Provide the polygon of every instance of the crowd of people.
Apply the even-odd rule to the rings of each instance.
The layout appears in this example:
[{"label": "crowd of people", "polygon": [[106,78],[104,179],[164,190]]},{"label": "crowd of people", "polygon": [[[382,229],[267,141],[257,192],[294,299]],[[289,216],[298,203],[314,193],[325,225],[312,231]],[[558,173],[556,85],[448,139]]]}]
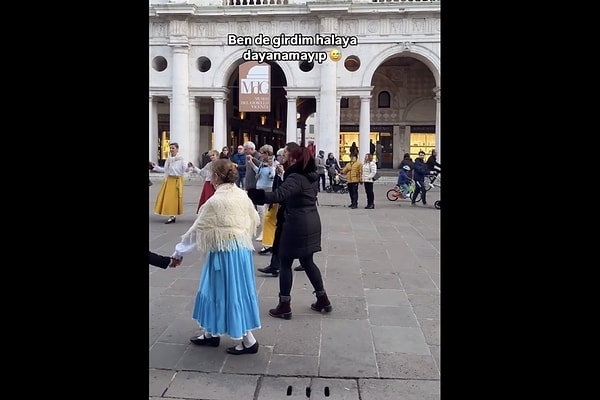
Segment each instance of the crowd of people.
[{"label": "crowd of people", "polygon": [[[297,259],[301,263],[293,270],[305,272],[314,290],[315,302],[309,305],[316,312],[332,312],[333,306],[327,295],[320,269],[314,262],[314,253],[321,251],[322,229],[317,200],[319,192],[326,190],[326,176],[331,186],[336,173],[346,176],[351,210],[359,207],[359,185],[364,185],[366,201],[365,209],[374,209],[374,179],[378,169],[373,152],[364,155],[363,162],[359,161],[359,151],[355,144],[350,156],[350,161],[342,167],[331,151],[325,159],[325,151],[320,150],[317,156],[314,144],[309,148],[290,142],[275,153],[272,145],[263,145],[257,152],[255,143],[249,141],[237,147],[237,152],[230,156],[228,147],[207,152],[210,159],[202,169],[178,156],[179,144],[170,143],[170,154],[162,168],[150,161],[150,170],[165,173],[154,207],[154,214],[169,216],[165,224],[175,223],[177,216],[183,214],[183,174],[188,172],[199,174],[204,181],[194,221],[175,246],[170,257],[149,251],[149,265],[161,268],[176,268],[196,250],[203,267],[192,313],[192,317],[202,332],[190,338],[190,342],[199,346],[219,346],[221,335],[240,342],[226,350],[230,355],[257,354],[260,345],[252,332],[262,328],[255,282],[253,253],[255,249],[254,241],[262,242],[261,256],[271,254],[270,264],[257,271],[279,278],[278,304],[267,312],[273,318],[292,319],[291,294],[293,283],[292,264]],[[421,192],[422,203],[427,205],[423,179],[431,170],[442,171],[434,152],[425,163],[422,150],[414,163],[407,152],[400,165],[398,186],[408,193],[408,183],[415,180],[415,193]]]}]

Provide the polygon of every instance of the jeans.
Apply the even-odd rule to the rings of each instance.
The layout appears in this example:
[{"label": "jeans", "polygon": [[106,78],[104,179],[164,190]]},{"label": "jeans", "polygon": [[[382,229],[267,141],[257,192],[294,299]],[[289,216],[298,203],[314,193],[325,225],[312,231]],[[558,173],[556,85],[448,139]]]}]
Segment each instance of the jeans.
[{"label": "jeans", "polygon": [[320,174],[319,176],[322,186],[322,190],[325,191],[326,187],[326,175],[324,174]]}]

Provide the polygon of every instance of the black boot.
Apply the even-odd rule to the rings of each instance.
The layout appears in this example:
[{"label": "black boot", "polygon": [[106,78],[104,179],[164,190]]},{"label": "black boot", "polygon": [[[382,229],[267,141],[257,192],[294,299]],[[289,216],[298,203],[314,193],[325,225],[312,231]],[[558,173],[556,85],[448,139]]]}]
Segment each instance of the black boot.
[{"label": "black boot", "polygon": [[288,320],[292,318],[291,305],[291,296],[283,296],[279,295],[279,302],[276,308],[269,310],[269,315],[276,318],[282,318]]},{"label": "black boot", "polygon": [[318,291],[320,292],[315,292],[317,300],[315,303],[311,304],[311,309],[321,312],[323,309],[327,312],[331,312],[332,311],[332,307],[330,302],[325,291]]}]

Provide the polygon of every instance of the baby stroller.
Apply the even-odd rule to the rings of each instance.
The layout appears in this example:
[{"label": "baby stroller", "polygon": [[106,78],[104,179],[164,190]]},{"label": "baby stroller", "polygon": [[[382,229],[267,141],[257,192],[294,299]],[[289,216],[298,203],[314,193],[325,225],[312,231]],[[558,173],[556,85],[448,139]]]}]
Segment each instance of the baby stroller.
[{"label": "baby stroller", "polygon": [[333,177],[333,185],[329,185],[325,188],[326,192],[331,193],[333,192],[338,193],[348,193],[347,179],[345,175],[341,174],[339,171],[335,170],[335,173]]}]

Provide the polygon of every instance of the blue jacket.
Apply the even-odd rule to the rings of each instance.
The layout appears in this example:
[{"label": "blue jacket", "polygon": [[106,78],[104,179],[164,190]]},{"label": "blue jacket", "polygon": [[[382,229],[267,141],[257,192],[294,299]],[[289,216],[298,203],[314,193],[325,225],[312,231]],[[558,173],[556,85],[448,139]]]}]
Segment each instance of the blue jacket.
[{"label": "blue jacket", "polygon": [[421,157],[417,157],[415,161],[414,170],[414,175],[413,175],[415,180],[420,182],[424,182],[424,177],[429,174],[429,169]]},{"label": "blue jacket", "polygon": [[240,154],[236,152],[236,153],[231,156],[231,161],[238,165],[238,173],[240,177],[240,178],[244,178],[246,174],[246,154],[244,153]]},{"label": "blue jacket", "polygon": [[399,186],[401,186],[405,184],[409,184],[410,183],[410,179],[406,171],[406,170],[401,168],[399,174],[397,182],[398,187]]}]

